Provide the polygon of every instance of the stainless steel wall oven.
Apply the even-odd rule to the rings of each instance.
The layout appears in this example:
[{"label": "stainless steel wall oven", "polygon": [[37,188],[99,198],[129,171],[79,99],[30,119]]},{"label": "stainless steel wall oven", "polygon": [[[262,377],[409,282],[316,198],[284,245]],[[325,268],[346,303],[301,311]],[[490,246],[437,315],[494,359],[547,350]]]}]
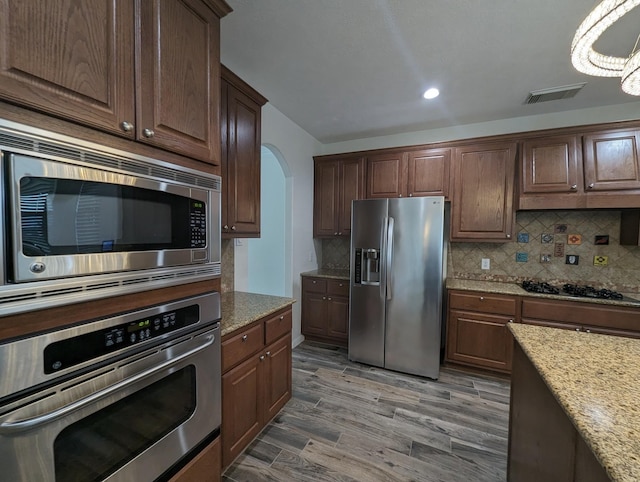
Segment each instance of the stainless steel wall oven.
[{"label": "stainless steel wall oven", "polygon": [[212,293],[167,303],[51,332],[0,344],[0,365],[3,369],[0,385],[0,478],[14,482],[126,481],[131,482],[153,481],[169,471],[200,444],[218,434],[221,420],[220,382],[221,378],[219,321],[220,317],[219,293]]},{"label": "stainless steel wall oven", "polygon": [[208,279],[220,275],[220,203],[221,181],[219,176],[112,149],[0,119],[0,184],[3,220],[0,247],[2,252],[0,276],[0,316],[19,309],[29,300],[30,310],[83,300]]}]

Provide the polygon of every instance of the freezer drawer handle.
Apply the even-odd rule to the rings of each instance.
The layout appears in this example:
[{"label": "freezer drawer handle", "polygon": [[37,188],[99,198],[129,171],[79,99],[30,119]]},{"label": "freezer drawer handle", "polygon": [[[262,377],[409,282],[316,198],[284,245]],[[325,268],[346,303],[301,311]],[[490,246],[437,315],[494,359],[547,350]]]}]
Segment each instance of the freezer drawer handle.
[{"label": "freezer drawer handle", "polygon": [[170,359],[150,369],[141,372],[133,376],[114,384],[103,390],[94,393],[53,411],[45,414],[21,420],[4,422],[0,424],[0,433],[15,433],[29,430],[54,421],[68,414],[100,400],[108,396],[124,389],[146,378],[164,370],[199,352],[209,347],[215,341],[215,335],[209,335],[205,337],[206,341],[198,346],[176,357]]}]

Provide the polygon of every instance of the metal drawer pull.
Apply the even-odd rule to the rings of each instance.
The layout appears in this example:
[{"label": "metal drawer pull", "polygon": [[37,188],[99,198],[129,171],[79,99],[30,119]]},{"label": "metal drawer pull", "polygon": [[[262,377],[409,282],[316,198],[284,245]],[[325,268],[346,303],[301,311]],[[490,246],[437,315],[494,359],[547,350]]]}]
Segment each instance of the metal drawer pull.
[{"label": "metal drawer pull", "polygon": [[280,316],[279,319],[282,320],[284,319],[284,316]]},{"label": "metal drawer pull", "polygon": [[113,385],[105,389],[78,400],[51,412],[41,415],[21,420],[4,422],[0,424],[0,433],[14,433],[29,430],[54,421],[70,413],[78,410],[90,404],[98,401],[112,394],[122,390],[177,363],[207,348],[214,342],[215,335],[208,335],[205,342],[199,346],[150,369],[146,370]]},{"label": "metal drawer pull", "polygon": [[270,351],[267,351],[266,354],[266,356],[270,356],[271,355]]},{"label": "metal drawer pull", "polygon": [[249,335],[244,334],[246,335],[243,335],[241,339],[242,341],[243,342],[247,340],[248,336]]},{"label": "metal drawer pull", "polygon": [[263,361],[265,358],[264,354],[263,356],[262,354],[259,358],[260,361]]}]

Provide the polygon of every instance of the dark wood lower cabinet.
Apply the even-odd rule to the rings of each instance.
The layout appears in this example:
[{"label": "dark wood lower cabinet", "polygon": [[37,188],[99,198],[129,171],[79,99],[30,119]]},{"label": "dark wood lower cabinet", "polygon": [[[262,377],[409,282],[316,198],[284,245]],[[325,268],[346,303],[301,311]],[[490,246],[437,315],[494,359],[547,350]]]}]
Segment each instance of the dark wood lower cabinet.
[{"label": "dark wood lower cabinet", "polygon": [[604,482],[610,479],[551,392],[534,366],[517,343],[514,350],[512,374],[509,435],[508,482],[538,482],[543,481],[566,482]]},{"label": "dark wood lower cabinet", "polygon": [[349,297],[349,281],[345,280],[310,277],[305,276],[302,280],[302,334],[308,339],[347,347],[348,341]]},{"label": "dark wood lower cabinet", "polygon": [[517,299],[512,296],[500,295],[475,292],[464,292],[451,290],[449,294],[449,310],[447,318],[446,335],[446,361],[459,364],[506,373],[510,372],[511,368],[513,344],[513,338],[507,327],[508,323],[512,322],[516,319],[517,309]]},{"label": "dark wood lower cabinet", "polygon": [[233,461],[284,406],[291,397],[292,383],[291,354],[291,308],[269,316],[223,337],[222,342],[223,373],[222,378],[222,469],[228,467]]},{"label": "dark wood lower cabinet", "polygon": [[199,453],[173,477],[168,482],[219,482],[221,479],[221,448],[220,437],[218,437]]}]

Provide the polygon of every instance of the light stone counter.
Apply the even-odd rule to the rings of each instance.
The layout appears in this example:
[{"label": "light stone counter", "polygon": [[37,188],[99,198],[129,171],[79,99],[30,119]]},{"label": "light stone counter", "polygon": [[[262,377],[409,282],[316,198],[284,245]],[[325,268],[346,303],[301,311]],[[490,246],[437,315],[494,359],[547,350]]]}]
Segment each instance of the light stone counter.
[{"label": "light stone counter", "polygon": [[221,327],[221,337],[253,322],[289,306],[295,303],[295,299],[291,298],[233,291],[221,293],[221,310],[222,314]]},{"label": "light stone counter", "polygon": [[347,280],[347,282],[350,278],[350,273],[348,269],[334,269],[322,268],[320,269],[301,273],[301,276],[317,277],[334,279]]},{"label": "light stone counter", "polygon": [[[523,289],[519,284],[515,283],[492,281],[483,281],[460,279],[452,279],[448,278],[446,282],[446,288],[453,290],[476,291],[489,293],[524,296],[536,298],[542,298],[566,301],[572,301],[604,305],[621,306],[640,308],[640,302],[627,300],[599,299],[562,295],[531,293]],[[631,297],[640,298],[638,294],[630,294]]]},{"label": "light stone counter", "polygon": [[511,323],[509,327],[517,341],[543,378],[549,388],[611,479],[615,481],[640,482],[640,340],[628,338],[593,334],[515,323]]}]

